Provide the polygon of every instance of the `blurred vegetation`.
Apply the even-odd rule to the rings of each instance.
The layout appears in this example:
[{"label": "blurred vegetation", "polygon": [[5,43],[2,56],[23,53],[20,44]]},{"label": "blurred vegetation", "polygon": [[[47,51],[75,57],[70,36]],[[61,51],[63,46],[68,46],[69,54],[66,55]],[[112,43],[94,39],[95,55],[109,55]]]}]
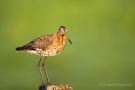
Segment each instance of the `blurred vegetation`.
[{"label": "blurred vegetation", "polygon": [[[135,90],[135,69],[135,6],[135,0],[78,0],[70,1],[56,0],[58,1],[50,0],[51,1],[43,0],[0,0],[0,36],[1,42],[0,53],[0,90],[37,90],[41,82],[40,76],[37,65],[39,58],[39,56],[34,55],[26,53],[18,53],[15,51],[15,47],[23,45],[40,36],[57,32],[59,25],[65,25],[68,30],[68,37],[72,40],[73,44],[71,45],[68,41],[66,48],[60,55],[52,57],[48,57],[46,65],[50,80],[52,83],[63,84],[67,84],[73,87],[74,90]],[[131,83],[131,86],[100,86],[104,83],[109,84],[114,83],[127,84]]]}]

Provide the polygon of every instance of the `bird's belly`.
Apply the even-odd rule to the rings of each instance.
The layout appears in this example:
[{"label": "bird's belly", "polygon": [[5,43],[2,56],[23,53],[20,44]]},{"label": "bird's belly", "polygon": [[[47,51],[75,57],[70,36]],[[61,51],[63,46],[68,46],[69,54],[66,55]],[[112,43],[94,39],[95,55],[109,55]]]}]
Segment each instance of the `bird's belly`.
[{"label": "bird's belly", "polygon": [[57,49],[48,49],[50,50],[40,51],[42,52],[42,56],[54,56],[60,53],[57,53]]},{"label": "bird's belly", "polygon": [[27,50],[26,52],[33,54],[44,56],[54,56],[59,54],[60,52],[58,48],[51,48],[44,50],[40,49],[32,50]]}]

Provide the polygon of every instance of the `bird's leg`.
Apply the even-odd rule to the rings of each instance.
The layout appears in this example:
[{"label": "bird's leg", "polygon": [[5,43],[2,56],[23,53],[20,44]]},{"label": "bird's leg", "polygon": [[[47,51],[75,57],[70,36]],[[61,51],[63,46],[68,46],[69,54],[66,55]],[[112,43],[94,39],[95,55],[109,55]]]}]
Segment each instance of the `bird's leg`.
[{"label": "bird's leg", "polygon": [[50,83],[47,72],[45,67],[45,63],[47,56],[44,58],[44,60],[42,64],[46,77],[47,81],[47,84],[51,84]]},{"label": "bird's leg", "polygon": [[43,85],[44,83],[44,81],[41,69],[40,63],[42,59],[42,56],[40,56],[40,59],[38,63],[38,69],[39,69],[42,82]]}]

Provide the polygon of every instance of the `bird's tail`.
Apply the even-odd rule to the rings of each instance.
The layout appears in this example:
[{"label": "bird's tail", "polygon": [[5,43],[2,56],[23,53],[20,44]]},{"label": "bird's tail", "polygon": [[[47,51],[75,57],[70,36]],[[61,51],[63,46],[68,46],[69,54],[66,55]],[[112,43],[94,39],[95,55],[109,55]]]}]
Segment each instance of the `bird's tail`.
[{"label": "bird's tail", "polygon": [[16,50],[17,51],[22,51],[21,47],[17,47]]},{"label": "bird's tail", "polygon": [[18,47],[17,46],[16,51],[24,51],[25,50],[25,46],[21,46],[23,47]]}]

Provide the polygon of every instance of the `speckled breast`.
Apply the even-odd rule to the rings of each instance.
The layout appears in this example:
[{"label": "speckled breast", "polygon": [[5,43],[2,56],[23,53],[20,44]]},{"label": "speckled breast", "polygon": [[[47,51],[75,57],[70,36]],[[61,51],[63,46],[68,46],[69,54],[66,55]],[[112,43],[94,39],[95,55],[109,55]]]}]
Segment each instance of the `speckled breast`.
[{"label": "speckled breast", "polygon": [[42,56],[54,56],[59,54],[61,52],[57,52],[59,51],[57,47],[50,47],[49,49],[42,51],[41,50]]}]

